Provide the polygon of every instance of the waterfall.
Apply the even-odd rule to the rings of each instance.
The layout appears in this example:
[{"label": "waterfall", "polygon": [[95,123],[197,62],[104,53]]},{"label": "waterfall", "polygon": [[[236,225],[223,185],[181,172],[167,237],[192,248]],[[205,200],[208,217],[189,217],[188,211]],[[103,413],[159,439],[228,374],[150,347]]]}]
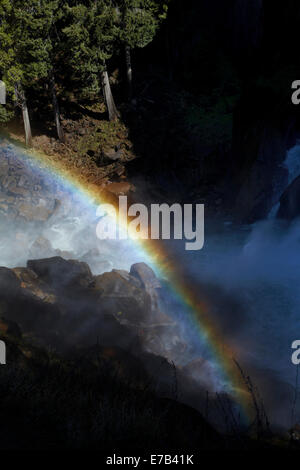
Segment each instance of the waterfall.
[{"label": "waterfall", "polygon": [[289,150],[286,154],[286,158],[282,164],[283,168],[287,169],[288,173],[288,177],[286,185],[275,188],[275,203],[272,208],[268,216],[268,219],[272,219],[276,217],[280,204],[280,199],[282,195],[287,188],[292,182],[296,178],[300,175],[300,140],[297,140],[296,145]]},{"label": "waterfall", "polygon": [[285,161],[284,164],[285,166],[288,170],[288,185],[297,177],[300,175],[300,140],[298,140],[296,145],[287,152],[287,156]]}]

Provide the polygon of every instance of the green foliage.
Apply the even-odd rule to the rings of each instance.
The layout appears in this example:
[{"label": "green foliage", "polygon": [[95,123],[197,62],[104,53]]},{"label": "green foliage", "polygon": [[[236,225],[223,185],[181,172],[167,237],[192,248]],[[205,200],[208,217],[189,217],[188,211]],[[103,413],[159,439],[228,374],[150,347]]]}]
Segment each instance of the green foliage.
[{"label": "green foliage", "polygon": [[64,47],[64,58],[70,69],[71,75],[71,79],[81,85],[81,96],[96,94],[100,88],[100,73],[103,69],[106,60],[112,57],[114,50],[114,43],[117,34],[117,30],[114,22],[115,16],[115,11],[110,2],[102,0],[96,2],[91,0],[86,2],[76,1],[70,1],[66,6],[64,12],[64,23],[62,28],[62,32]]},{"label": "green foliage", "polygon": [[1,124],[8,122],[13,116],[13,111],[9,110],[5,107],[2,105],[0,105],[0,123],[3,123]]},{"label": "green foliage", "polygon": [[166,18],[168,7],[168,0],[163,1],[147,0],[122,0],[118,2],[119,34],[120,40],[128,45],[132,48],[138,47],[142,48],[149,44],[153,39],[162,21]]},{"label": "green foliage", "polygon": [[[0,76],[6,83],[8,92],[13,96],[16,85],[21,86],[25,91],[32,90],[42,93],[51,73],[55,78],[62,79],[66,94],[75,94],[80,98],[90,98],[98,95],[101,88],[101,72],[106,68],[106,60],[118,58],[120,42],[128,44],[131,48],[144,47],[152,40],[161,22],[165,19],[169,0],[67,0],[63,2],[55,0],[0,0],[0,43],[1,47],[0,62]],[[7,120],[10,112],[1,110],[1,121]]]},{"label": "green foliage", "polygon": [[25,3],[18,0],[5,0],[2,4],[4,15],[4,21],[2,22],[0,35],[3,52],[0,59],[0,69],[9,89],[13,89],[16,83],[21,83],[23,87],[34,86],[39,79],[47,77],[51,65],[50,56],[52,46],[50,38],[50,32],[53,20],[53,10],[57,2],[49,2],[45,0],[30,0]]}]

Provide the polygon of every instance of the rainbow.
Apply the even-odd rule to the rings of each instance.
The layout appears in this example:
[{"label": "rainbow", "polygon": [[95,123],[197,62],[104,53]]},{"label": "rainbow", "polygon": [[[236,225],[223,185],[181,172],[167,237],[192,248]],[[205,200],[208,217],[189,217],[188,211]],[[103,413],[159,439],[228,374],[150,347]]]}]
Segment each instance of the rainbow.
[{"label": "rainbow", "polygon": [[[183,269],[169,253],[165,246],[158,240],[131,239],[132,246],[155,271],[158,276],[167,280],[173,294],[182,307],[200,338],[207,345],[216,365],[216,368],[234,399],[238,403],[245,422],[249,424],[253,418],[253,410],[251,398],[240,372],[234,361],[238,353],[230,346],[225,344],[221,333],[217,325],[211,319],[209,305],[199,298],[199,294],[193,284],[185,280],[186,276]],[[39,152],[27,149],[20,144],[8,140],[7,136],[0,138],[0,159],[1,157],[1,150],[8,146],[14,151],[17,156],[34,169],[57,183],[67,192],[76,196],[84,206],[95,214],[99,205],[112,202],[105,191],[94,184],[89,184],[76,169],[67,169],[63,161],[59,161]],[[120,225],[127,224],[127,220],[117,220]]]}]

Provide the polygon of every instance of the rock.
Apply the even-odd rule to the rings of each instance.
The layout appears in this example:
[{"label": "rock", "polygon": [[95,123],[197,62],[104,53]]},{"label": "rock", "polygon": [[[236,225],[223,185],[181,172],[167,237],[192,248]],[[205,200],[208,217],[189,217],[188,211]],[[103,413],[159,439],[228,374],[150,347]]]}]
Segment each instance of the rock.
[{"label": "rock", "polygon": [[34,206],[34,205],[27,203],[20,203],[18,206],[18,213],[20,217],[24,217],[27,221],[34,221],[32,220],[44,222],[48,220],[51,214],[51,211],[50,211],[45,207]]},{"label": "rock", "polygon": [[86,135],[87,131],[88,130],[83,127],[79,127],[77,130],[78,135],[82,136]]},{"label": "rock", "polygon": [[15,184],[15,182],[13,182],[8,186],[8,190],[11,194],[16,195],[18,195],[24,197],[28,196],[29,192],[27,191],[29,190],[23,187],[20,187]]},{"label": "rock", "polygon": [[16,199],[15,197],[7,195],[6,193],[0,192],[0,202],[3,203],[11,204],[15,203]]},{"label": "rock", "polygon": [[51,258],[35,260],[28,260],[27,267],[33,271],[45,282],[51,286],[60,289],[64,287],[89,287],[93,281],[93,277],[89,267],[86,263],[73,260],[66,260],[61,257],[57,256]]},{"label": "rock", "polygon": [[154,272],[146,263],[136,263],[131,266],[130,274],[139,280],[146,291],[150,296],[152,304],[152,310],[158,310],[159,296],[157,290],[162,287]]},{"label": "rock", "polygon": [[4,147],[0,147],[0,212],[11,218],[19,218],[31,222],[45,222],[57,209],[59,205],[55,192],[48,185],[44,177],[33,171],[30,166],[21,161],[17,155],[15,148],[6,143]]},{"label": "rock", "polygon": [[149,287],[155,288],[159,288],[162,286],[161,285],[151,267],[149,267],[146,263],[142,262],[143,263],[137,263],[132,265],[130,271],[131,276],[132,276],[138,279],[146,290],[148,286]]},{"label": "rock", "polygon": [[109,160],[116,161],[122,159],[122,158],[124,155],[124,151],[121,149],[116,150],[114,149],[109,149],[111,150],[103,151],[103,157]]},{"label": "rock", "polygon": [[20,287],[23,289],[27,289],[28,291],[39,299],[45,302],[54,303],[56,302],[56,297],[54,293],[38,276],[35,272],[29,269],[25,268],[14,268],[13,271],[19,279],[21,283]]},{"label": "rock", "polygon": [[0,317],[0,334],[2,334],[14,336],[17,338],[21,338],[22,337],[22,333],[21,330],[18,325],[14,322],[6,319],[2,317]]},{"label": "rock", "polygon": [[292,441],[300,441],[300,426],[297,422],[290,430],[290,434]]},{"label": "rock", "polygon": [[25,283],[24,271],[22,274],[20,268],[15,271],[5,268],[0,268],[0,316],[10,321],[17,322],[25,333],[29,332],[37,334],[42,340],[49,341],[51,336],[55,336],[57,327],[61,317],[61,312],[57,305],[53,303],[41,300],[41,296],[36,295],[36,285],[38,285],[38,280],[30,273],[26,273],[33,278],[31,285],[27,278]]},{"label": "rock", "polygon": [[99,295],[99,306],[101,307],[102,311],[113,314],[120,322],[125,323],[139,324],[142,322],[149,322],[151,315],[151,300],[147,292],[143,289],[137,287],[132,283],[123,277],[125,276],[115,271],[114,272],[106,273],[95,277],[94,289]]},{"label": "rock", "polygon": [[20,282],[16,275],[13,271],[9,269],[4,267],[0,267],[0,297],[6,297],[10,295],[14,296],[19,290],[20,288]]},{"label": "rock", "polygon": [[135,287],[140,288],[141,288],[142,284],[141,283],[138,279],[133,276],[130,275],[126,270],[112,269],[112,272],[118,273],[121,276],[127,281],[134,285]]},{"label": "rock", "polygon": [[300,176],[298,176],[288,187],[281,197],[280,200],[280,205],[279,209],[277,213],[277,218],[291,220],[295,218],[300,216]]},{"label": "rock", "polygon": [[113,182],[115,183],[111,183],[105,186],[105,190],[106,190],[117,196],[123,195],[127,195],[133,188],[131,184],[127,182]]}]

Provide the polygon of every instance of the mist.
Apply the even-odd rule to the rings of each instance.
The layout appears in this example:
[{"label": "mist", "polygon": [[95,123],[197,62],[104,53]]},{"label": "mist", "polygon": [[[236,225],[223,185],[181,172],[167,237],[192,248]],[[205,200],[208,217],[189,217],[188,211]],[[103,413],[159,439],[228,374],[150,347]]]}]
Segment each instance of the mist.
[{"label": "mist", "polygon": [[[226,222],[205,221],[206,227],[204,249],[190,252],[185,250],[184,241],[166,241],[170,255],[183,270],[186,281],[196,287],[209,308],[209,312],[222,334],[225,342],[238,351],[238,360],[254,380],[266,405],[270,420],[279,426],[289,427],[291,423],[290,411],[295,397],[295,384],[296,368],[291,361],[291,343],[300,336],[300,320],[299,316],[300,300],[299,282],[300,274],[299,252],[300,236],[300,221],[287,224],[275,219],[269,219],[250,226],[239,226]],[[59,185],[60,206],[44,223],[4,218],[1,222],[0,265],[7,267],[26,266],[27,260],[60,256],[67,259],[75,259],[87,262],[95,276],[118,268],[129,271],[132,264],[139,262],[151,263],[143,251],[132,240],[99,240],[96,235],[97,217],[96,206]],[[201,338],[183,305],[172,292],[167,279],[161,279],[162,285],[159,308],[178,322],[178,329],[171,338],[162,334],[161,341],[173,351],[169,358],[180,368],[185,368],[190,361],[201,360],[202,367],[193,374],[193,379],[212,393],[228,390],[227,384],[220,375],[207,344]],[[43,172],[37,176],[47,181],[47,187],[53,188],[53,199],[57,193],[57,183]]]}]

